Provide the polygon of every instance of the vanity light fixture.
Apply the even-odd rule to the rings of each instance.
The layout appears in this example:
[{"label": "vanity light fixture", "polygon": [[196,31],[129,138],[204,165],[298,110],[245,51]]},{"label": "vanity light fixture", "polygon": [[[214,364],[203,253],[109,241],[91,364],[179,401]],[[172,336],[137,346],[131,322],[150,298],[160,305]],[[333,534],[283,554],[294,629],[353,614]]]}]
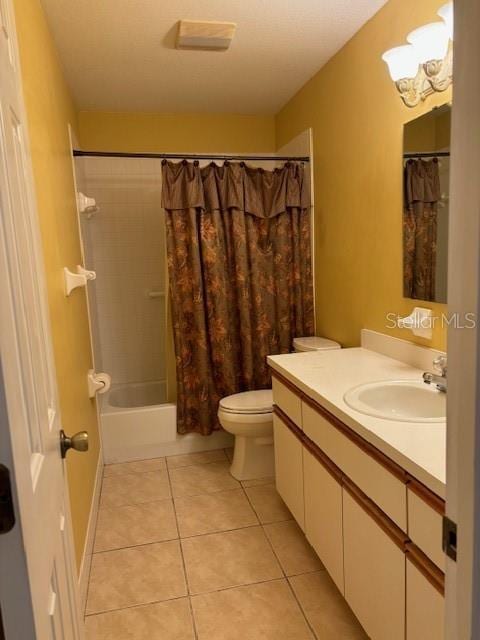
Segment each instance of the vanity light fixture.
[{"label": "vanity light fixture", "polygon": [[453,40],[453,1],[441,6],[437,14],[442,18],[442,22],[429,23],[414,30],[408,34],[407,39],[408,44],[396,47],[385,52],[382,57],[388,66],[391,78],[395,83],[400,95],[406,106],[413,107],[433,93],[446,90],[452,84]]}]

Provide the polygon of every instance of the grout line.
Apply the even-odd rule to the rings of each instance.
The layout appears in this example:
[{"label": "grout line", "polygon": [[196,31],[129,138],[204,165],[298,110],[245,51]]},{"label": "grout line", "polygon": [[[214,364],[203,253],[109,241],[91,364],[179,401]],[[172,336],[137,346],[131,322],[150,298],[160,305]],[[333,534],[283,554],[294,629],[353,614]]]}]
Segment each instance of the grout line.
[{"label": "grout line", "polygon": [[169,501],[173,503],[173,497],[170,495],[164,498],[155,498],[151,500],[144,501],[135,503],[126,503],[115,505],[103,505],[99,504],[99,511],[102,510],[102,511],[120,509],[128,507],[141,507],[145,505],[150,505],[154,503],[164,502]]},{"label": "grout line", "polygon": [[[262,522],[262,521],[253,503],[248,494],[247,489],[254,488],[257,487],[244,487],[241,485],[243,491],[251,507],[258,519],[259,523],[261,526],[280,523],[281,522],[286,522],[294,520],[293,514],[290,514],[291,517],[285,519],[279,520],[275,520],[266,522]],[[259,486],[267,486],[265,485],[256,485]]]},{"label": "grout line", "polygon": [[[317,635],[313,627],[308,619],[305,611],[291,584],[290,580],[287,576],[286,580],[293,597],[297,603],[305,621],[312,634],[313,638],[318,640],[322,640]],[[295,575],[290,577],[296,577]],[[298,574],[301,575],[306,575],[304,574]]]},{"label": "grout line", "polygon": [[208,591],[203,591],[195,594],[191,594],[190,598],[202,597],[203,596],[210,595],[214,593],[220,593],[226,591],[230,591],[236,589],[245,588],[255,586],[261,584],[266,584],[270,583],[279,582],[288,583],[288,579],[284,577],[278,577],[276,578],[270,578],[253,582],[248,582],[215,589]]},{"label": "grout line", "polygon": [[[190,594],[190,588],[184,555],[183,548],[180,537],[180,533],[176,508],[174,499],[172,499],[179,544],[183,570],[184,576],[191,619],[193,632],[195,640],[198,640],[198,635],[195,618],[191,601]],[[171,494],[173,497],[173,493],[169,469],[167,465],[167,475]]]},{"label": "grout line", "polygon": [[[107,475],[103,475],[103,478],[121,477],[127,475],[139,475],[161,471],[181,469],[193,466],[205,465],[222,462],[231,462],[228,457],[224,449],[212,449],[205,452],[193,452],[189,454],[178,454],[171,456],[166,456],[158,458],[136,460],[124,462],[110,463],[104,466],[104,474],[105,472],[105,468],[118,465],[126,465],[145,462],[152,460],[165,460],[165,465],[157,469],[150,469],[143,471],[127,471],[120,473],[114,473]],[[175,458],[179,456],[188,455],[193,455],[196,453],[207,453],[211,451],[222,451],[224,454],[224,459],[214,460],[202,462],[193,462],[175,467],[169,467],[167,460],[171,458]]]},{"label": "grout line", "polygon": [[[167,468],[174,470],[188,467],[221,462],[230,462],[230,461],[224,449],[212,449],[205,452],[195,452],[188,454],[181,454],[170,456],[165,457],[166,463]],[[195,453],[206,453],[215,452],[218,451],[222,451],[224,455],[224,458],[215,460],[211,460],[203,462],[200,461],[178,466],[169,467],[168,463],[168,459],[188,455],[195,455]]]},{"label": "grout line", "polygon": [[[265,530],[265,526],[272,524],[278,524],[276,522],[274,523],[261,523],[261,527],[274,555],[281,570],[283,574],[285,580],[295,601],[296,601],[307,625],[313,635],[313,638],[319,640],[315,632],[308,619],[302,606],[291,585],[289,578],[295,576],[288,576],[276,552],[270,539]],[[243,485],[242,486],[245,494],[251,505],[256,514],[256,512]],[[303,572],[306,573],[313,573],[314,571],[310,572]],[[286,520],[285,522],[289,522],[292,520]],[[303,575],[302,573],[297,575]]]},{"label": "grout line", "polygon": [[261,526],[261,523],[254,523],[247,525],[225,529],[220,529],[211,531],[207,531],[202,533],[196,534],[180,537],[180,541],[193,539],[196,538],[203,537],[211,535],[215,535],[248,529]]},{"label": "grout line", "polygon": [[[163,499],[171,501],[173,507],[177,533],[177,538],[172,538],[164,540],[127,547],[96,552],[93,555],[104,553],[109,553],[123,549],[134,548],[167,542],[178,541],[179,545],[186,588],[186,595],[143,603],[136,604],[115,609],[109,609],[90,613],[85,615],[85,617],[90,617],[127,609],[143,607],[181,599],[188,598],[189,607],[195,640],[198,640],[198,632],[192,602],[192,598],[198,596],[252,586],[259,584],[282,581],[286,581],[288,586],[300,608],[308,627],[312,632],[315,639],[317,637],[307,619],[304,610],[295,594],[289,580],[275,551],[272,544],[265,531],[265,526],[271,524],[276,524],[276,522],[270,523],[262,523],[244,487],[240,484],[238,488],[225,490],[225,492],[241,489],[245,495],[246,499],[257,519],[258,523],[233,529],[210,532],[186,537],[182,540],[209,535],[225,533],[238,530],[256,527],[261,527],[276,559],[282,573],[282,577],[235,585],[224,588],[207,591],[197,594],[192,594],[188,579],[183,551],[182,541],[178,524],[178,519],[174,497]],[[170,490],[171,492],[171,480],[169,470],[167,467],[167,476]],[[94,546],[97,533],[97,527],[96,525],[94,541]],[[89,575],[88,590],[90,587],[90,577]],[[153,502],[158,502],[163,500],[154,500]],[[129,505],[118,505],[120,507]],[[205,491],[203,495],[209,493]],[[88,591],[87,593],[87,603],[88,601]]]},{"label": "grout line", "polygon": [[126,546],[111,548],[113,549],[105,549],[97,551],[94,551],[92,555],[97,555],[129,549],[137,549],[142,547],[146,547],[159,544],[162,544],[166,542],[170,542],[180,540],[178,537],[179,536],[171,538],[171,537],[154,541],[141,543],[131,544]]},{"label": "grout line", "polygon": [[[288,579],[282,577],[270,579],[272,578],[251,583],[244,583],[194,594],[188,595],[177,596],[160,600],[155,600],[111,609],[107,609],[86,614],[86,617],[92,617],[104,614],[147,606],[180,600],[187,598],[190,600],[193,598],[236,589],[249,587],[261,584],[265,584],[277,582],[288,582]],[[192,619],[194,620],[193,612],[192,614]]]},{"label": "grout line", "polygon": [[148,606],[158,604],[165,603],[188,598],[188,595],[181,595],[183,596],[178,596],[161,600],[156,600],[150,601],[143,603],[138,603],[121,607],[111,609],[107,609],[90,613],[85,615],[85,618],[92,617],[125,610]]},{"label": "grout line", "polygon": [[169,495],[161,499],[158,497],[147,500],[140,502],[129,502],[120,504],[108,505],[102,504],[102,500],[100,498],[100,503],[99,508],[104,509],[112,509],[126,507],[140,506],[153,503],[154,502],[158,502],[166,500],[173,500],[173,495]]}]

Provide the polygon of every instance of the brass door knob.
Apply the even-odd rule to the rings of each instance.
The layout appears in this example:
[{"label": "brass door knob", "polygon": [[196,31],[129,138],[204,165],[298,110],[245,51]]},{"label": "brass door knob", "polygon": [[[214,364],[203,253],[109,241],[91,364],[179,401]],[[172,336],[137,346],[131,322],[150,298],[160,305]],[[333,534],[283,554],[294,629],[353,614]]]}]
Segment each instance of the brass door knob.
[{"label": "brass door knob", "polygon": [[60,446],[62,459],[66,457],[66,454],[69,449],[73,449],[77,451],[82,452],[88,451],[88,433],[85,431],[81,431],[77,433],[70,437],[66,435],[62,429],[60,432]]}]

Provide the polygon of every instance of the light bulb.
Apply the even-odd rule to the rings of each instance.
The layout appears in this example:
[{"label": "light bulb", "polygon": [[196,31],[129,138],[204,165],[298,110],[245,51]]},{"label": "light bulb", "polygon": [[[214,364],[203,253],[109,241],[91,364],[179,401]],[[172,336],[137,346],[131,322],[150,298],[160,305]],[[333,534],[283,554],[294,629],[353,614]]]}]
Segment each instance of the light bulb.
[{"label": "light bulb", "polygon": [[453,2],[449,2],[444,5],[437,11],[437,15],[439,15],[443,20],[446,26],[450,39],[453,40],[454,22],[454,9]]},{"label": "light bulb", "polygon": [[402,79],[413,78],[417,75],[419,63],[419,60],[413,45],[409,44],[393,48],[385,52],[382,56],[382,58],[388,66],[391,78],[395,82]]},{"label": "light bulb", "polygon": [[424,63],[434,60],[442,60],[446,55],[448,48],[449,37],[448,30],[444,22],[435,22],[420,27],[408,34],[407,41],[412,44],[415,49],[419,62]]}]

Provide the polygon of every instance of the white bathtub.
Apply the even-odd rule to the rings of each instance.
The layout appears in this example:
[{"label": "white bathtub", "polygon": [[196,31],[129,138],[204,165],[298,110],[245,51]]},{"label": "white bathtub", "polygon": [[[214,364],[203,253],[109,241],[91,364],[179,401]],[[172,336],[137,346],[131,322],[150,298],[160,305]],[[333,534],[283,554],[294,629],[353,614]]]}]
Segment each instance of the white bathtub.
[{"label": "white bathtub", "polygon": [[110,463],[166,456],[233,446],[233,436],[223,431],[214,432],[211,436],[203,436],[194,433],[183,435],[178,434],[176,430],[176,404],[166,403],[166,389],[164,381],[146,383],[114,384],[106,394],[102,396],[100,409],[103,452],[105,462]]}]

